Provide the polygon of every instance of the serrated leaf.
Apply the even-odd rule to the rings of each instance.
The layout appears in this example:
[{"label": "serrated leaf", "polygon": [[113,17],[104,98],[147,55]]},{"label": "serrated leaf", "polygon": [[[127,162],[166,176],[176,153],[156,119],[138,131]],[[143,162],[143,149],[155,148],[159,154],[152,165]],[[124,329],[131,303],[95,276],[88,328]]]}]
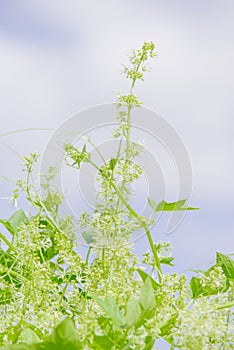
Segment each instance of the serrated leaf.
[{"label": "serrated leaf", "polygon": [[112,320],[114,324],[120,327],[122,327],[126,324],[125,319],[120,310],[120,308],[110,296],[106,296],[105,300],[103,300],[95,296],[91,297],[99,304],[106,313]]},{"label": "serrated leaf", "polygon": [[154,211],[154,212],[167,211],[178,211],[193,210],[197,210],[200,208],[190,207],[184,207],[184,205],[186,201],[186,199],[182,200],[179,200],[175,202],[167,202],[164,200],[157,204],[155,201],[148,198],[148,202],[151,207]]},{"label": "serrated leaf", "polygon": [[142,270],[141,269],[137,269],[137,271],[144,283],[146,279],[149,278],[151,282],[151,284],[154,290],[158,290],[156,289],[160,286],[159,285],[152,277]]},{"label": "serrated leaf", "polygon": [[234,261],[229,257],[228,256],[218,252],[216,254],[216,258],[217,264],[221,266],[223,271],[223,272],[227,278],[232,279],[234,279]]},{"label": "serrated leaf", "polygon": [[7,220],[0,219],[0,223],[2,223],[11,234],[14,234],[21,225],[25,223],[28,223],[28,219],[23,209],[20,209],[17,211]]},{"label": "serrated leaf", "polygon": [[169,336],[170,336],[172,327],[174,327],[176,319],[176,316],[173,316],[164,323],[159,325],[160,330],[161,334],[162,337]]},{"label": "serrated leaf", "polygon": [[27,328],[21,331],[23,332],[20,333],[19,340],[20,340],[25,343],[29,345],[39,343],[40,341],[40,339],[36,333],[30,328]]},{"label": "serrated leaf", "polygon": [[56,349],[65,350],[79,350],[83,349],[83,345],[81,343],[77,332],[73,322],[70,318],[67,318],[61,322],[55,329],[45,342],[38,346],[38,350],[58,350]]},{"label": "serrated leaf", "polygon": [[191,281],[190,279],[190,284],[192,292],[193,298],[197,298],[200,295],[204,294],[204,290],[202,286],[201,281],[199,277],[192,277]]},{"label": "serrated leaf", "polygon": [[54,330],[50,336],[44,342],[30,345],[25,344],[13,345],[0,348],[2,350],[59,350],[81,350],[85,348],[80,341],[79,337],[73,322],[70,318],[67,318],[61,322]]},{"label": "serrated leaf", "polygon": [[142,288],[141,289],[139,301],[141,305],[144,310],[151,310],[155,308],[156,304],[154,293],[154,289],[153,289],[151,281],[149,277],[147,277]]},{"label": "serrated leaf", "polygon": [[94,339],[94,340],[92,344],[92,349],[96,350],[111,349],[113,345],[113,342],[106,336],[96,336],[95,334]]},{"label": "serrated leaf", "polygon": [[126,309],[126,313],[125,317],[127,326],[130,327],[134,326],[139,320],[141,316],[141,308],[138,301],[134,300],[130,300],[127,302]]},{"label": "serrated leaf", "polygon": [[[206,285],[202,286],[201,281],[202,280],[198,277],[193,277],[190,282],[190,285],[192,290],[193,298],[197,298],[199,296],[206,296],[217,295],[218,293],[222,293],[226,291],[229,288],[230,284],[227,278],[226,280],[225,280],[222,286],[218,286],[214,288],[211,288],[210,285]],[[209,272],[212,271],[212,268],[203,274],[209,276]]]}]

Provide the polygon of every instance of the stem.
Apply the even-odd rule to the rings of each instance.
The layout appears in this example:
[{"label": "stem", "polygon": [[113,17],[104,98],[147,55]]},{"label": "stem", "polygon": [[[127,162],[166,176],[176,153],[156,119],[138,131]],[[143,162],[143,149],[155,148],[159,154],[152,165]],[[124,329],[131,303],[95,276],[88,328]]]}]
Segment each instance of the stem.
[{"label": "stem", "polygon": [[105,248],[102,248],[102,267],[104,270],[105,262]]},{"label": "stem", "polygon": [[30,171],[28,171],[26,181],[26,189],[22,188],[22,189],[26,191],[28,198],[27,198],[35,208],[41,207],[39,208],[43,209],[47,216],[47,218],[50,223],[57,231],[61,233],[61,231],[57,225],[54,220],[51,216],[51,215],[48,211],[43,203],[40,199],[36,203],[32,197],[30,192],[30,188],[29,184],[30,180]]},{"label": "stem", "polygon": [[10,249],[17,253],[17,252],[16,248],[11,244],[13,243],[10,243],[6,237],[1,233],[0,234],[0,239],[2,239],[7,245]]},{"label": "stem", "polygon": [[[131,114],[132,106],[130,105],[128,105],[127,120],[127,135],[126,139],[127,145],[126,149],[127,155],[127,159],[128,157],[128,153],[130,145],[130,140],[131,118]],[[130,94],[132,94],[135,86],[136,78],[133,78],[132,81],[130,90]],[[141,65],[143,61],[141,59],[138,64],[136,68],[136,72],[138,72]]]},{"label": "stem", "polygon": [[[126,129],[127,127],[126,145],[126,162],[129,156],[130,141],[131,129],[131,114],[132,106],[130,105],[128,105],[127,120],[127,124]],[[130,89],[130,94],[132,94],[135,86],[136,81],[136,77],[133,77]],[[136,68],[136,72],[138,72],[143,61],[143,57],[141,57],[141,59],[138,64]],[[123,180],[121,185],[121,189],[121,193],[127,181]],[[117,205],[117,210],[118,210],[118,206]],[[118,205],[119,203],[116,204]]]},{"label": "stem", "polygon": [[91,249],[93,248],[89,247],[86,257],[86,265],[88,265],[89,259],[89,258],[91,251]]},{"label": "stem", "polygon": [[162,272],[160,262],[151,234],[147,226],[148,225],[145,225],[142,219],[136,212],[128,203],[122,195],[122,194],[116,185],[111,181],[111,185],[115,190],[117,194],[126,207],[129,211],[142,225],[146,233],[151,249],[153,254],[156,267],[157,268],[159,281],[161,282],[162,278]]},{"label": "stem", "polygon": [[87,139],[87,143],[88,141],[94,148],[99,155],[102,160],[104,163],[105,165],[106,161],[102,153],[101,152],[90,139]]},{"label": "stem", "polygon": [[[160,283],[162,279],[162,272],[159,258],[156,250],[154,244],[151,234],[147,226],[143,221],[142,219],[137,213],[129,204],[125,199],[122,194],[121,192],[112,180],[110,180],[110,183],[116,192],[116,193],[126,207],[133,216],[140,222],[143,227],[145,231],[151,248],[153,255],[157,271],[158,271],[158,276]],[[105,174],[95,163],[90,160],[89,159],[89,163],[93,165],[93,166],[100,171],[103,176],[105,176]]]},{"label": "stem", "polygon": [[[1,267],[1,271],[6,273],[6,275],[10,275],[9,274],[15,278],[22,279],[26,281],[28,281],[28,279],[16,272],[12,270],[11,270],[0,263]],[[2,277],[4,277],[3,275]]]},{"label": "stem", "polygon": [[73,272],[71,271],[64,287],[61,295],[60,302],[62,302],[65,295],[66,291],[71,279],[72,275]]}]

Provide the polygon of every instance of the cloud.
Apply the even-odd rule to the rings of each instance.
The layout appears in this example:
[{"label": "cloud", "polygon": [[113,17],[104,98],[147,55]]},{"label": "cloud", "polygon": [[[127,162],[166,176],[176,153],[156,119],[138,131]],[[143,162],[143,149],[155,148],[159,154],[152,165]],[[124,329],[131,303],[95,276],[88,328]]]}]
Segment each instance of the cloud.
[{"label": "cloud", "polygon": [[176,128],[183,139],[192,159],[196,186],[211,194],[216,183],[222,179],[215,192],[229,192],[231,175],[234,171],[231,160],[233,118],[232,117],[234,106],[232,98],[233,60],[234,49],[230,42],[233,26],[230,1],[194,2],[179,1],[175,4],[171,2],[134,1],[124,2],[101,1],[98,4],[91,0],[74,2],[37,0],[33,2],[25,0],[19,3],[11,1],[1,1],[0,43],[1,47],[1,80],[0,87],[2,99],[0,110],[3,117],[2,128],[9,129],[29,127],[56,127],[67,117],[78,110],[89,106],[114,100],[115,93],[128,86],[119,72],[121,68],[120,62],[128,62],[126,57],[131,48],[139,47],[144,40],[152,40],[156,42],[159,54],[152,66],[152,72],[146,75],[145,84],[139,84],[137,90],[146,106],[156,110],[161,114]]}]

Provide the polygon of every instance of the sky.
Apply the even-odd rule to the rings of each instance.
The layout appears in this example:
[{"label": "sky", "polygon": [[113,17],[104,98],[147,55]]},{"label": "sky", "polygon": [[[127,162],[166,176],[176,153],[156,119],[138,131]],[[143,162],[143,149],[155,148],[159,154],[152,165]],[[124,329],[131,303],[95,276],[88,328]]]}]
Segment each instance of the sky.
[{"label": "sky", "polygon": [[[56,129],[64,125],[77,113],[114,102],[118,93],[128,88],[128,83],[121,74],[122,64],[126,64],[131,50],[140,47],[144,41],[153,41],[156,45],[158,56],[150,65],[152,71],[146,75],[144,83],[139,84],[136,91],[146,108],[158,114],[170,125],[182,141],[191,163],[192,175],[192,191],[191,204],[202,209],[195,212],[189,212],[175,231],[167,234],[168,215],[163,216],[154,231],[155,240],[170,240],[174,248],[176,270],[182,272],[198,264],[205,264],[215,259],[215,251],[230,253],[234,251],[234,188],[233,184],[234,172],[233,158],[234,140],[233,136],[234,122],[233,116],[234,108],[233,90],[234,66],[234,4],[231,0],[217,1],[153,0],[107,1],[42,0],[26,1],[1,0],[0,5],[0,109],[1,124],[0,139],[1,176],[18,180],[23,156],[33,152],[45,154],[48,144]],[[172,177],[173,171],[163,163],[162,157],[156,155],[157,147],[148,139],[152,154],[161,161],[159,167],[169,170],[164,174],[169,186],[174,183]],[[12,184],[0,178],[0,198],[10,196]],[[1,216],[5,218],[14,211],[5,199],[0,199]],[[148,246],[144,237],[135,242],[137,254],[141,254]],[[91,134],[100,142],[100,130]],[[102,116],[98,116],[95,125],[101,124]],[[82,206],[82,198],[72,199]]]}]

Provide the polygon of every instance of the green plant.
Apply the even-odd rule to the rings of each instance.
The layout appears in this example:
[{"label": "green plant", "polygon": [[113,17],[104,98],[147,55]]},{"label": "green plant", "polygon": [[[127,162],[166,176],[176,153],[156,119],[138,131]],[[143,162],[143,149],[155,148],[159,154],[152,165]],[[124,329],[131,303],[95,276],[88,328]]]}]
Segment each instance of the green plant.
[{"label": "green plant", "polygon": [[[155,56],[153,43],[144,43],[141,49],[134,52],[130,58],[130,66],[125,68],[126,77],[131,80],[130,94],[118,96],[117,113],[118,126],[113,135],[119,142],[118,151],[107,161],[96,147],[102,162],[101,166],[95,164],[88,149],[89,146],[95,147],[89,138],[80,151],[72,145],[64,145],[67,165],[80,169],[82,163],[86,162],[97,170],[97,179],[100,189],[97,194],[96,208],[93,213],[83,212],[79,219],[79,231],[90,247],[84,260],[77,251],[77,241],[76,226],[71,216],[61,217],[59,208],[63,198],[49,182],[55,175],[53,167],[44,178],[42,184],[43,192],[38,191],[32,179],[33,169],[38,157],[35,153],[25,158],[24,171],[26,175],[24,180],[19,180],[12,199],[17,199],[21,191],[25,193],[30,204],[29,208],[33,213],[27,215],[23,209],[18,210],[7,220],[0,220],[9,235],[0,233],[0,237],[8,249],[0,249],[0,308],[2,317],[0,321],[0,344],[3,349],[41,350],[62,349],[125,349],[152,349],[159,338],[163,338],[171,349],[234,349],[233,307],[234,303],[234,261],[227,256],[217,252],[216,263],[210,269],[191,279],[189,284],[185,275],[163,273],[163,264],[172,265],[173,258],[170,253],[170,244],[166,242],[155,242],[150,230],[155,222],[152,217],[148,218],[138,214],[129,203],[132,194],[129,189],[131,184],[139,179],[143,170],[134,160],[141,151],[141,147],[136,143],[131,141],[131,112],[133,108],[140,108],[141,103],[134,94],[134,88],[137,80],[143,80],[148,60]],[[140,259],[133,254],[130,239],[133,233],[140,229],[144,229],[151,250]],[[160,204],[149,198],[148,203],[154,212],[162,211],[191,210],[197,209],[185,206],[186,200],[169,203],[162,200]],[[145,265],[151,266],[151,274],[145,273]],[[90,258],[91,252],[95,258]]]}]

